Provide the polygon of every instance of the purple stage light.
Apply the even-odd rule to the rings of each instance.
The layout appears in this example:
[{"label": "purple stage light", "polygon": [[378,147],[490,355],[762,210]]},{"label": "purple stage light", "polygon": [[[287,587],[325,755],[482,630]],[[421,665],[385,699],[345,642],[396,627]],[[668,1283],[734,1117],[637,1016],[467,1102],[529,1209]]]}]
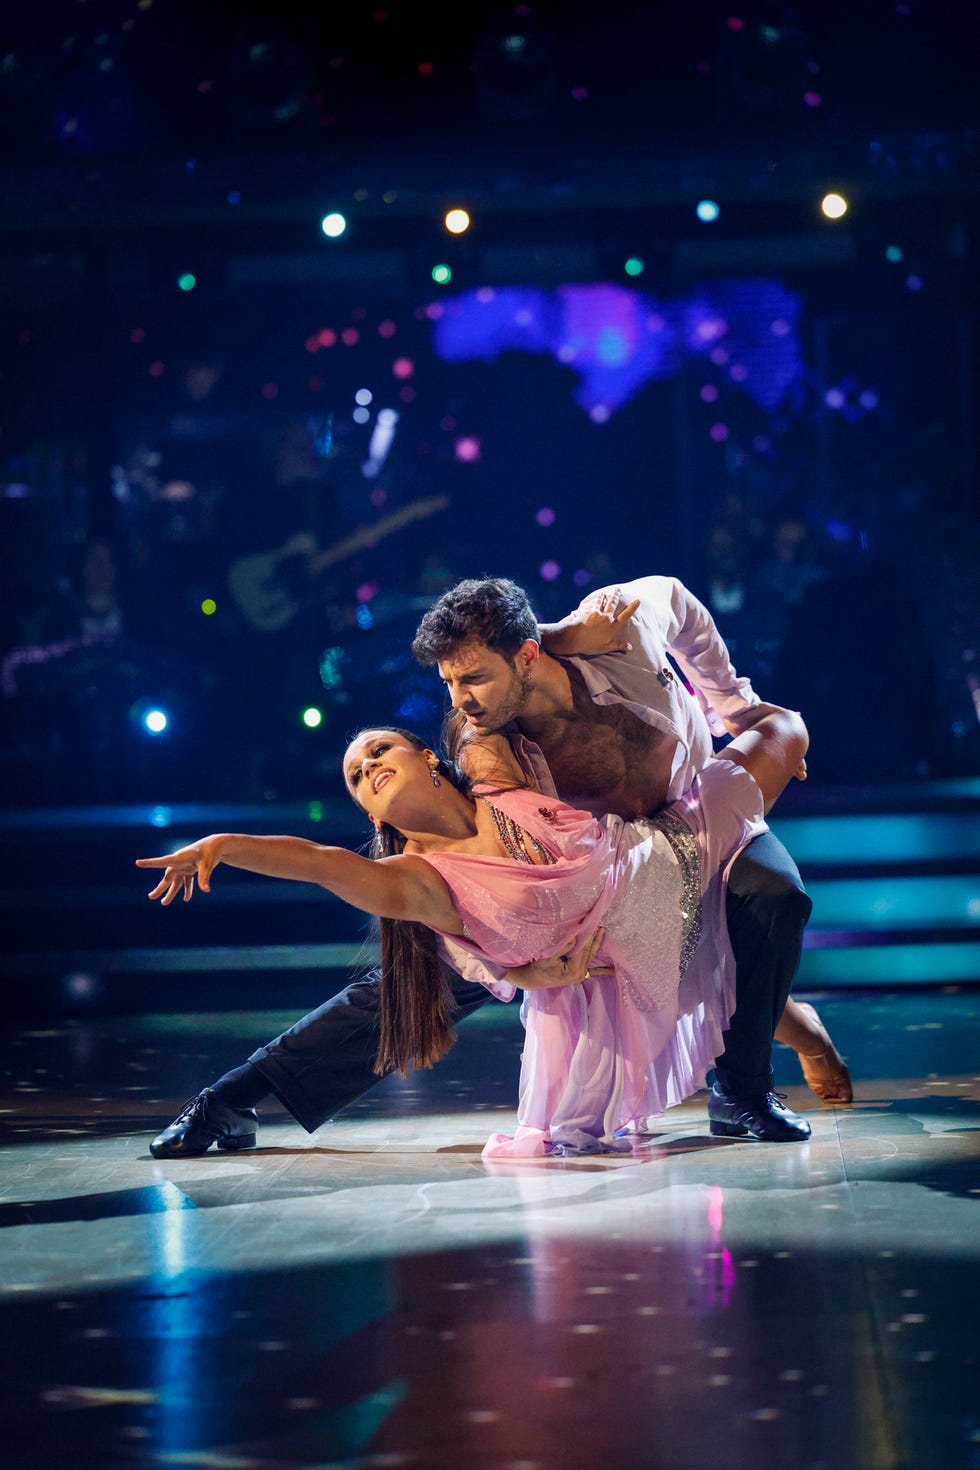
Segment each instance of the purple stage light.
[{"label": "purple stage light", "polygon": [[578,384],[572,391],[577,402],[600,424],[648,383],[674,375],[682,362],[682,346],[695,355],[707,354],[717,366],[726,366],[732,358],[746,371],[746,390],[766,411],[772,411],[802,374],[802,361],[796,328],[801,302],[778,282],[754,280],[720,282],[700,289],[696,298],[662,303],[629,288],[609,285],[565,286],[551,292],[531,287],[508,287],[464,293],[449,300],[433,331],[433,345],[438,355],[448,361],[495,360],[505,351],[548,353],[574,370]]},{"label": "purple stage light", "polygon": [[461,436],[455,440],[454,447],[455,458],[459,461],[465,463],[473,463],[479,460],[482,454],[481,439],[475,436]]}]

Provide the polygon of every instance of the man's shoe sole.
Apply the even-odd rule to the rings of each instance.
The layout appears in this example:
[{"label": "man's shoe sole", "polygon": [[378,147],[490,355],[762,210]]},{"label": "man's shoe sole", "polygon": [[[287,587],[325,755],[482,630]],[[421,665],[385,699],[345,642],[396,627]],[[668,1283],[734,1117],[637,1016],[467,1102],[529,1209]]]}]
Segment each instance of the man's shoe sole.
[{"label": "man's shoe sole", "polygon": [[764,1138],[753,1132],[745,1125],[709,1120],[709,1131],[712,1136],[727,1137],[749,1137],[752,1141],[767,1142],[789,1142],[800,1143],[808,1141],[811,1134]]},{"label": "man's shoe sole", "polygon": [[[151,1144],[150,1153],[154,1158],[165,1159],[197,1158],[204,1157],[210,1150],[213,1144],[209,1143],[206,1148],[192,1150],[165,1144],[161,1149],[155,1149]],[[257,1134],[251,1134],[217,1140],[216,1145],[219,1150],[232,1152],[256,1147]]]}]

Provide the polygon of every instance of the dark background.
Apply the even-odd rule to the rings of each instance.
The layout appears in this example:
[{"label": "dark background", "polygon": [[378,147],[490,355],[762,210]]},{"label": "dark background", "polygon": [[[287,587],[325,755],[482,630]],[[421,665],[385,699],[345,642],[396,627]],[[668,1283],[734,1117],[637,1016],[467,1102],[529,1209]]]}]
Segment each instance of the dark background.
[{"label": "dark background", "polygon": [[[803,707],[812,731],[815,781],[919,780],[978,771],[976,414],[978,121],[975,7],[913,3],[519,5],[83,3],[23,6],[0,33],[0,528],[5,584],[0,789],[8,806],[336,795],[335,759],[358,724],[391,716],[431,733],[443,707],[433,673],[414,669],[406,649],[425,603],[460,575],[509,574],[526,585],[542,617],[559,616],[593,586],[654,571],[681,575],[708,604],[762,696]],[[401,510],[406,522],[310,579],[301,564],[282,566],[293,612],[279,631],[262,631],[229,593],[227,574],[247,553],[275,551],[300,530],[327,548]],[[380,410],[398,415],[379,473],[364,474]],[[95,560],[111,610],[86,608],[85,564]],[[470,231],[451,238],[441,216],[453,204],[471,211]],[[849,200],[843,220],[825,219],[819,201],[832,188]],[[168,729],[151,737],[140,720],[152,704],[168,713]],[[346,233],[328,240],[319,223],[330,209],[347,216]],[[713,224],[694,213],[703,198],[721,208]]]}]

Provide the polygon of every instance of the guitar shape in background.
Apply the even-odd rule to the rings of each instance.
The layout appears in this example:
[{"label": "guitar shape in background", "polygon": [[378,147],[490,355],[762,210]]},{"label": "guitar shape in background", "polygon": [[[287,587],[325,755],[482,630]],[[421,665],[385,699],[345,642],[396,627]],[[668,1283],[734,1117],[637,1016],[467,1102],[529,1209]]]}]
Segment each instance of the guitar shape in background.
[{"label": "guitar shape in background", "polygon": [[321,551],[311,533],[298,533],[274,551],[250,554],[237,559],[229,568],[226,579],[228,590],[236,607],[250,627],[264,633],[277,632],[287,627],[303,607],[319,595],[316,589],[295,590],[289,575],[290,564],[298,564],[305,582],[360,550],[376,545],[380,540],[412,522],[431,516],[449,505],[449,496],[433,496],[416,500],[369,525],[362,527]]}]

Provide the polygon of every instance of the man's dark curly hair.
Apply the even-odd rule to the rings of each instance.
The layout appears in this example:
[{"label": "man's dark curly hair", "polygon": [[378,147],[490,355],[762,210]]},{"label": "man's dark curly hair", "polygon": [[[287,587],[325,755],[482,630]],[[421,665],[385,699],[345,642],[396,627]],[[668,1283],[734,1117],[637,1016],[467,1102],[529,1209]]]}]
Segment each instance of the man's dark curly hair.
[{"label": "man's dark curly hair", "polygon": [[525,591],[511,580],[500,578],[487,578],[482,580],[466,579],[445,592],[421,620],[412,647],[413,655],[420,664],[429,666],[451,656],[457,650],[477,641],[508,658],[512,658],[526,639],[541,641],[538,625]]}]

